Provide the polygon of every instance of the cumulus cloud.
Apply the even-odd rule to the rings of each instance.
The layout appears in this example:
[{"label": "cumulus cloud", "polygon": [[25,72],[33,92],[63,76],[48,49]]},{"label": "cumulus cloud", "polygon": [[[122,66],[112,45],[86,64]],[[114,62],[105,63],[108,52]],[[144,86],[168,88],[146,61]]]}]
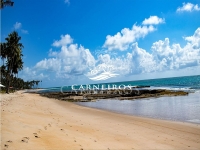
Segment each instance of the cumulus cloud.
[{"label": "cumulus cloud", "polygon": [[73,41],[73,40],[70,35],[66,34],[67,35],[62,36],[64,35],[61,35],[61,39],[60,40],[56,40],[52,45],[56,47],[59,47],[67,45],[72,43]]},{"label": "cumulus cloud", "polygon": [[52,50],[52,47],[49,51],[48,56],[51,57],[56,57],[58,53],[57,52]]},{"label": "cumulus cloud", "polygon": [[[122,56],[117,54],[112,51],[102,49],[96,53],[96,57],[91,54],[90,50],[85,48],[81,45],[74,43],[72,38],[67,34],[61,36],[60,40],[56,40],[52,45],[54,46],[49,51],[49,57],[44,59],[40,61],[32,68],[28,68],[24,69],[24,73],[31,77],[35,76],[42,78],[51,78],[48,74],[52,74],[53,78],[66,79],[76,82],[79,77],[95,75],[99,72],[110,72],[115,75],[119,75],[124,77],[132,75],[150,73],[160,72],[172,70],[177,70],[192,67],[200,67],[200,27],[196,29],[196,30],[192,36],[183,37],[187,42],[185,46],[181,47],[179,43],[170,44],[170,39],[168,38],[154,42],[151,47],[151,52],[139,47],[139,44],[132,39],[129,43],[130,47],[127,53]],[[131,29],[124,29],[128,31],[123,31],[123,35],[119,36],[119,40],[121,38],[129,37],[128,34],[133,34],[135,38],[137,38],[143,35],[144,37],[149,31],[149,26],[135,26]],[[53,48],[58,48],[60,49],[54,52]]]},{"label": "cumulus cloud", "polygon": [[42,60],[35,65],[35,67],[36,69],[49,71],[56,72],[60,70],[61,66],[61,60],[60,59],[52,58],[47,59],[45,58],[46,59]]},{"label": "cumulus cloud", "polygon": [[[180,69],[193,66],[197,66],[200,65],[200,48],[194,47],[194,45],[193,41],[197,42],[196,41],[196,39],[192,41],[188,41],[188,42],[182,49],[180,45],[181,44],[174,44],[170,45],[170,40],[167,38],[166,37],[164,41],[160,40],[154,43],[153,44],[151,49],[152,49],[154,59],[158,65],[159,67],[158,69],[162,71],[167,70]],[[200,28],[199,28],[194,32],[196,33]],[[161,66],[159,66],[159,65],[163,65]]]},{"label": "cumulus cloud", "polygon": [[131,43],[135,42],[138,39],[142,37],[145,37],[147,34],[156,30],[152,25],[148,26],[141,26],[133,25],[132,29],[126,28],[122,29],[121,32],[119,32],[115,35],[114,36],[108,35],[104,44],[103,47],[108,49],[109,50],[119,50],[123,51],[128,49]]},{"label": "cumulus cloud", "polygon": [[52,57],[50,58],[41,60],[41,61],[36,64],[34,68],[39,71],[39,70],[43,70],[55,72],[57,77],[61,77],[59,78],[65,77],[69,77],[70,79],[70,75],[82,75],[89,70],[89,67],[93,67],[95,63],[95,59],[94,58],[90,52],[89,49],[85,49],[83,46],[76,44],[73,43],[73,39],[69,36],[71,35],[65,34],[67,35],[62,35],[60,40],[56,40],[52,45],[55,47],[60,47],[60,50],[58,51],[53,51],[51,48],[49,51],[49,57]]},{"label": "cumulus cloud", "polygon": [[117,34],[113,35],[107,35],[106,40],[103,46],[103,48],[107,48],[109,50],[119,50],[124,51],[131,47],[129,46],[138,40],[139,38],[143,38],[148,34],[156,30],[156,28],[152,25],[158,25],[156,24],[164,23],[164,19],[160,18],[156,16],[150,16],[150,18],[146,19],[143,21],[141,26],[139,25],[134,24],[131,29],[127,28],[122,29],[121,32],[117,32]]},{"label": "cumulus cloud", "polygon": [[145,20],[141,23],[144,25],[155,25],[160,24],[165,22],[166,21],[162,18],[160,18],[156,16],[150,16],[150,18],[146,19],[145,17]]},{"label": "cumulus cloud", "polygon": [[131,74],[132,73],[135,74],[147,72],[152,72],[156,70],[156,65],[154,59],[153,61],[153,57],[152,54],[148,53],[147,51],[143,49],[138,47],[138,43],[134,43],[132,46],[131,66],[130,70],[132,70]]},{"label": "cumulus cloud", "polygon": [[14,25],[14,29],[17,30],[21,28],[22,26],[23,25],[19,22],[16,22]]},{"label": "cumulus cloud", "polygon": [[28,34],[28,31],[23,29],[22,28],[22,23],[18,22],[16,22],[13,26],[15,30],[19,30],[20,31],[24,34]]},{"label": "cumulus cloud", "polygon": [[34,68],[24,67],[22,71],[19,73],[20,77],[27,81],[30,80],[42,80],[48,78],[48,75],[46,75],[43,73],[38,73]]},{"label": "cumulus cloud", "polygon": [[[113,68],[115,68],[115,72],[117,72],[121,74],[137,74],[144,73],[159,72],[171,70],[183,69],[183,68],[199,66],[200,64],[200,28],[199,28],[195,31],[193,36],[186,37],[184,38],[187,42],[187,44],[183,47],[181,47],[179,43],[170,44],[170,39],[168,38],[163,39],[165,40],[159,40],[153,43],[151,47],[151,52],[147,52],[146,50],[139,47],[137,42],[133,43],[131,46],[131,52],[127,53],[126,57],[123,57],[111,58],[112,55],[106,56],[106,58],[104,54],[104,59],[102,60],[105,60],[106,64],[112,65]],[[102,64],[105,61],[101,61]]]},{"label": "cumulus cloud", "polygon": [[198,28],[195,32],[193,36],[185,37],[183,38],[187,41],[190,42],[190,43],[194,49],[196,49],[200,48],[200,28]]},{"label": "cumulus cloud", "polygon": [[189,3],[183,3],[183,6],[182,7],[178,7],[176,11],[179,12],[185,12],[183,11],[189,12],[196,11],[200,11],[200,8],[197,3],[195,6],[195,4]]}]

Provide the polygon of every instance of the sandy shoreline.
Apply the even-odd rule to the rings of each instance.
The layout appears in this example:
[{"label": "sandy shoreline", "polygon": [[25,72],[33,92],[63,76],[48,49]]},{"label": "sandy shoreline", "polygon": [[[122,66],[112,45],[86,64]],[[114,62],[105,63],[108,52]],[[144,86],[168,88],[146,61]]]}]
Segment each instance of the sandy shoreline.
[{"label": "sandy shoreline", "polygon": [[5,94],[1,95],[1,146],[2,150],[11,149],[23,150],[30,149],[74,149],[142,149],[200,149],[200,125],[196,124],[183,123],[145,118],[118,114],[101,110],[81,106],[68,102],[60,101],[40,96],[36,94],[32,94],[17,92],[16,93],[7,95]]}]

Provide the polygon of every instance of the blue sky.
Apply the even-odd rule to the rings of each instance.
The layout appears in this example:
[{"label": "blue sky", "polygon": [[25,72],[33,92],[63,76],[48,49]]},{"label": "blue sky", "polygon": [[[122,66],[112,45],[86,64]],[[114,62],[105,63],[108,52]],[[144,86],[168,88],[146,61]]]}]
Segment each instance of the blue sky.
[{"label": "blue sky", "polygon": [[184,1],[182,0],[151,0],[83,0],[79,1],[75,0],[44,0],[40,1],[30,0],[26,2],[23,0],[14,0],[14,7],[6,7],[1,10],[1,41],[4,42],[5,37],[15,29],[23,39],[21,41],[24,46],[23,52],[24,70],[20,72],[19,77],[29,80],[43,80],[43,87],[103,82],[134,80],[190,75],[200,74],[200,4],[199,0]]}]

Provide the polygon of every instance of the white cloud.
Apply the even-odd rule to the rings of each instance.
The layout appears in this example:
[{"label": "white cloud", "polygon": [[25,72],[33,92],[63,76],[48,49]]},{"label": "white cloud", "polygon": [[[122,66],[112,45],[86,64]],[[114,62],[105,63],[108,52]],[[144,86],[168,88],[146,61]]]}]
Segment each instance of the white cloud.
[{"label": "white cloud", "polygon": [[108,49],[109,50],[122,50],[120,51],[127,50],[129,48],[130,44],[134,42],[138,39],[142,37],[145,37],[147,34],[156,30],[153,26],[141,26],[133,25],[132,29],[126,28],[122,29],[121,32],[119,32],[115,35],[114,36],[108,35],[104,44],[103,47]]},{"label": "white cloud", "polygon": [[130,65],[132,72],[130,73],[137,74],[137,73],[152,72],[156,70],[155,66],[156,68],[155,60],[154,62],[152,54],[148,53],[147,51],[143,49],[138,47],[138,43],[134,43],[132,46],[132,54],[131,67]]},{"label": "white cloud", "polygon": [[178,7],[176,11],[179,12],[185,12],[183,11],[189,12],[196,11],[200,11],[200,6],[199,8],[198,4],[195,5],[191,3],[183,3],[183,6],[182,7]]},{"label": "white cloud", "polygon": [[200,11],[200,8],[197,3],[194,7],[194,10],[199,11]]},{"label": "white cloud", "polygon": [[156,16],[150,16],[150,18],[146,19],[145,17],[145,20],[141,23],[144,25],[155,25],[160,24],[165,22],[165,20]]},{"label": "white cloud", "polygon": [[48,75],[44,75],[43,73],[38,73],[34,68],[24,67],[23,69],[19,74],[19,76],[25,80],[25,81],[32,80],[42,80],[48,77]]},{"label": "white cloud", "polygon": [[28,34],[28,31],[26,30],[21,29],[21,32],[25,34]]},{"label": "white cloud", "polygon": [[195,32],[193,36],[185,37],[186,42],[188,43],[183,47],[181,47],[180,44],[170,44],[170,39],[168,38],[163,39],[165,40],[160,40],[153,43],[151,48],[152,52],[147,52],[147,51],[139,47],[137,42],[132,44],[131,47],[132,51],[131,53],[127,53],[126,57],[111,57],[112,55],[105,54],[99,58],[98,57],[100,64],[97,65],[103,64],[105,63],[115,69],[114,71],[121,74],[138,74],[142,73],[161,72],[171,70],[176,70],[191,67],[200,66],[200,28],[198,28]]},{"label": "white cloud", "polygon": [[88,49],[86,49],[82,46],[78,46],[77,44],[73,44],[73,39],[69,36],[71,35],[65,34],[67,35],[62,35],[60,40],[55,41],[52,45],[56,47],[61,47],[60,50],[61,51],[53,51],[51,48],[49,51],[49,57],[53,57],[52,58],[44,59],[39,62],[35,65],[35,69],[40,70],[44,70],[49,71],[56,72],[56,76],[60,78],[67,77],[69,78],[75,75],[82,75],[90,69],[87,67],[93,67],[94,63],[95,65],[95,60],[94,58]]},{"label": "white cloud", "polygon": [[56,57],[58,53],[57,52],[52,50],[52,47],[49,51],[49,52],[48,56],[51,57]]},{"label": "white cloud", "polygon": [[65,34],[67,35],[62,36],[64,35],[61,35],[61,39],[60,40],[56,40],[52,45],[56,47],[58,47],[65,46],[65,45],[73,43],[73,39],[69,36],[71,35]]},{"label": "white cloud", "polygon": [[107,48],[109,50],[119,50],[123,51],[128,49],[129,48],[131,47],[129,46],[135,42],[140,38],[144,38],[145,36],[151,32],[155,31],[157,29],[152,25],[158,25],[156,24],[164,23],[164,19],[160,18],[156,16],[150,16],[150,18],[146,19],[142,22],[142,26],[141,26],[134,24],[131,29],[127,28],[122,29],[121,32],[117,32],[117,34],[113,35],[107,35],[106,40],[103,46],[103,48]]},{"label": "white cloud", "polygon": [[164,38],[166,39],[164,41],[160,40],[154,43],[153,42],[152,49],[154,59],[158,65],[159,67],[159,64],[164,64],[165,62],[165,66],[161,66],[161,70],[167,70],[180,69],[193,66],[197,66],[200,65],[200,48],[198,44],[197,46],[197,42],[199,42],[199,36],[200,35],[196,36],[196,33],[199,33],[199,27],[195,32],[194,36],[188,37],[185,39],[189,42],[182,48],[181,48],[180,44],[172,44],[170,47],[170,42],[168,38]]},{"label": "white cloud", "polygon": [[14,29],[17,30],[21,28],[22,26],[23,25],[19,22],[16,22],[14,25]]},{"label": "white cloud", "polygon": [[[46,58],[40,61],[32,68],[24,68],[23,73],[24,77],[28,77],[49,78],[49,80],[54,80],[52,79],[57,78],[56,80],[64,79],[68,79],[71,84],[78,83],[77,81],[81,82],[81,77],[85,82],[87,78],[83,76],[85,75],[87,76],[91,75],[91,71],[104,72],[109,72],[120,75],[119,79],[120,78],[124,80],[128,76],[140,74],[155,73],[166,71],[180,70],[187,68],[199,68],[200,64],[200,27],[196,30],[192,36],[184,37],[187,43],[185,46],[181,47],[179,43],[170,44],[170,39],[166,38],[163,40],[159,40],[153,43],[151,47],[151,51],[149,52],[146,50],[139,47],[137,42],[132,42],[135,40],[130,38],[132,34],[136,38],[143,36],[150,32],[149,27],[145,26],[134,26],[131,30],[125,28],[122,32],[123,34],[119,36],[119,43],[124,40],[126,44],[130,44],[130,48],[128,52],[123,56],[118,55],[112,51],[103,51],[105,50],[98,51],[96,59],[89,50],[80,45],[73,43],[73,39],[68,34],[62,35],[60,40],[55,41],[52,45],[55,47],[61,47],[58,51],[49,50],[49,58]],[[126,45],[122,44],[122,48]]]},{"label": "white cloud", "polygon": [[198,28],[195,32],[193,36],[185,37],[184,39],[189,42],[191,43],[189,44],[191,44],[193,48],[200,48],[200,28]]},{"label": "white cloud", "polygon": [[49,71],[56,72],[60,71],[61,67],[61,61],[60,59],[52,58],[47,59],[45,58],[46,59],[42,60],[35,65],[35,67],[36,69]]},{"label": "white cloud", "polygon": [[28,34],[28,31],[23,29],[22,28],[22,23],[18,22],[17,21],[14,25],[14,29],[17,30],[21,31],[23,34]]}]

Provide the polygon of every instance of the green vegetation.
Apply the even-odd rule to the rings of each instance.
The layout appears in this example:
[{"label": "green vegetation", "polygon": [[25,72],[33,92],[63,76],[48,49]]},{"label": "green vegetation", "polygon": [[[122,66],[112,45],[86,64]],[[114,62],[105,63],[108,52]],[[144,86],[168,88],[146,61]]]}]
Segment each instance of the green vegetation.
[{"label": "green vegetation", "polygon": [[[29,89],[34,87],[35,84],[37,87],[40,81],[28,81],[26,82],[22,79],[17,77],[19,70],[20,72],[23,68],[23,64],[22,57],[23,57],[22,50],[23,46],[22,43],[20,43],[21,38],[16,31],[13,31],[13,32],[9,34],[7,38],[5,38],[6,43],[1,43],[1,52],[2,66],[0,67],[1,73],[1,83],[7,87],[5,87],[6,93],[9,93],[9,90],[10,88],[15,89]],[[2,88],[3,90],[5,89],[3,88]]]},{"label": "green vegetation", "polygon": [[14,4],[15,3],[10,0],[1,0],[1,2],[0,9],[4,8],[6,6],[13,6]]}]

